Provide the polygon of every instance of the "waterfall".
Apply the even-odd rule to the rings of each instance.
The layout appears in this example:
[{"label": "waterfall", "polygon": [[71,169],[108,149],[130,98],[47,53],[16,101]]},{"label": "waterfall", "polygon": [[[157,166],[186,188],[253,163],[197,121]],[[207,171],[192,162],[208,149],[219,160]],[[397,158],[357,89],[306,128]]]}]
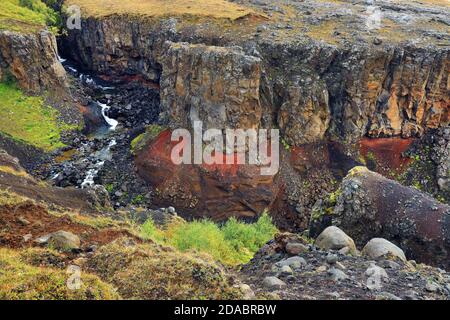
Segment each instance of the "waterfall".
[{"label": "waterfall", "polygon": [[115,130],[118,124],[118,121],[114,119],[110,118],[106,115],[106,113],[110,108],[108,105],[97,102],[100,107],[102,108],[101,112],[103,117],[107,123],[110,127],[110,130]]}]

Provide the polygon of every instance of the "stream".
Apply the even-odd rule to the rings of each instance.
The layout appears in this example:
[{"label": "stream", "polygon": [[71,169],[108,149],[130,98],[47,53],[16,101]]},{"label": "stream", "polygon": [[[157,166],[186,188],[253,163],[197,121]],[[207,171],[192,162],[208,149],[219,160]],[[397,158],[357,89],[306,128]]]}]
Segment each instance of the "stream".
[{"label": "stream", "polygon": [[[88,111],[95,119],[96,127],[92,129],[88,133],[88,141],[83,141],[74,149],[66,151],[81,156],[73,161],[67,161],[61,164],[62,169],[58,166],[51,171],[52,180],[58,182],[64,172],[67,173],[67,166],[74,166],[79,168],[85,172],[80,174],[84,179],[77,179],[75,186],[82,188],[89,188],[95,186],[95,180],[107,160],[111,161],[113,157],[113,152],[112,148],[117,145],[116,136],[118,133],[116,130],[119,125],[119,121],[109,116],[111,108],[108,104],[92,99],[94,101],[88,105],[92,110]],[[96,79],[92,76],[79,72],[77,68],[66,59],[58,58],[68,73],[74,76],[82,86],[88,86],[94,90],[98,96],[105,97],[113,97],[115,87],[108,85],[99,79]],[[99,150],[94,151],[98,145],[104,145]]]}]

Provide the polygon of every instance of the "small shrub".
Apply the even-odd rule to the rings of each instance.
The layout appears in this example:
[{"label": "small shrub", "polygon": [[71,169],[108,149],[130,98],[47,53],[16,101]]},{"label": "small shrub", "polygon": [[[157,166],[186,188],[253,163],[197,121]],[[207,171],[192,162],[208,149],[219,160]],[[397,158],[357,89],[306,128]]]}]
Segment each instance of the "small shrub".
[{"label": "small shrub", "polygon": [[272,239],[277,230],[268,214],[264,213],[255,223],[249,224],[244,223],[232,218],[226,222],[222,227],[211,221],[207,220],[188,222],[175,222],[171,224],[164,230],[158,229],[150,218],[141,228],[141,230],[144,236],[174,247],[183,252],[194,250],[208,254],[225,264],[232,265],[236,265],[248,262],[253,257],[254,253],[262,247],[268,240]]}]

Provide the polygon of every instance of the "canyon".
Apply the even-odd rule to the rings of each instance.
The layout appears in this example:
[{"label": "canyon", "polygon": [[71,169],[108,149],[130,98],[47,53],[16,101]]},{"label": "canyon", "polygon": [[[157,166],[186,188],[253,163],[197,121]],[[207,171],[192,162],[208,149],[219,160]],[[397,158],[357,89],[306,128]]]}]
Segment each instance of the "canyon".
[{"label": "canyon", "polygon": [[[183,0],[176,0],[172,8],[147,5],[150,0],[129,8],[117,0],[110,0],[110,6],[100,7],[92,0],[59,0],[50,3],[67,20],[64,8],[73,4],[81,7],[80,29],[66,29],[56,36],[44,28],[23,32],[2,30],[0,21],[0,81],[11,82],[28,95],[44,97],[45,103],[59,112],[56,120],[73,129],[60,131],[61,146],[46,151],[0,131],[0,185],[22,196],[50,203],[50,209],[30,207],[52,225],[70,226],[72,232],[85,232],[84,243],[100,242],[102,248],[85,262],[89,270],[114,284],[125,298],[135,298],[126,287],[139,277],[140,252],[149,257],[170,251],[124,230],[94,231],[63,220],[52,221],[51,210],[63,207],[81,214],[112,218],[123,227],[131,216],[140,215],[143,222],[155,215],[188,221],[210,220],[222,225],[233,219],[255,224],[266,212],[282,233],[261,248],[239,274],[240,279],[248,278],[259,297],[270,297],[270,274],[293,285],[279,295],[290,300],[314,294],[314,287],[304,288],[298,270],[308,270],[319,283],[340,275],[336,269],[349,273],[371,269],[369,258],[360,254],[372,239],[385,238],[402,249],[409,261],[394,259],[398,267],[386,267],[397,285],[386,284],[397,296],[408,296],[401,271],[414,269],[417,262],[448,270],[450,241],[450,15],[447,4],[438,0],[417,2],[376,0],[373,4],[362,0],[278,1],[264,0],[208,1],[197,7],[186,6]],[[280,129],[280,169],[275,175],[261,175],[261,164],[174,164],[170,156],[174,145],[170,135],[177,129],[192,130],[195,121],[201,121],[204,129]],[[215,288],[216,280],[207,280],[208,297],[237,297],[246,290],[235,290],[222,267],[196,257],[193,268],[207,264],[220,285],[220,294]],[[354,240],[355,256],[348,255],[345,246],[331,250],[305,241],[320,236],[335,225]],[[100,269],[111,258],[109,251],[128,256],[134,269],[127,276],[120,272],[122,265],[111,271]],[[427,276],[438,278],[439,270],[426,266],[413,281],[415,286],[424,287]],[[135,290],[143,298],[167,297],[166,293],[148,290],[145,278]],[[343,264],[356,267],[348,270],[328,261],[334,250]],[[378,26],[371,23],[373,6],[383,14]],[[307,266],[289,263],[302,252],[308,260]],[[3,242],[15,247],[20,239],[7,232]],[[6,205],[0,217],[13,226],[16,222],[5,219],[13,209]],[[442,299],[447,288],[422,294]],[[284,273],[276,263],[286,261],[292,272]],[[356,298],[345,285],[340,297]],[[359,297],[375,298],[356,285]],[[172,251],[167,258],[175,265],[178,258]],[[357,273],[350,281],[363,281]],[[327,281],[323,290],[333,290]],[[181,270],[182,278],[192,270]],[[130,251],[118,253],[120,246]],[[328,266],[322,274],[321,263]],[[287,283],[271,285],[283,288]],[[328,297],[323,291],[316,296]]]}]

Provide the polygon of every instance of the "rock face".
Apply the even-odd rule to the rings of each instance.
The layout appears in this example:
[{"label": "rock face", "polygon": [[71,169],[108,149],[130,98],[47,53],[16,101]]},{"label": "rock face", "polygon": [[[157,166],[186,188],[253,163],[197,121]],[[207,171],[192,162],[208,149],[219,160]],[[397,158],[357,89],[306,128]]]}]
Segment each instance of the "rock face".
[{"label": "rock face", "polygon": [[171,140],[171,130],[165,130],[154,139],[150,139],[145,146],[137,153],[135,161],[139,175],[156,188],[153,202],[161,206],[173,205],[182,214],[188,213],[197,218],[208,217],[218,221],[231,217],[254,218],[263,212],[266,208],[270,207],[277,197],[278,187],[274,177],[261,175],[260,168],[255,165],[184,165],[186,164],[176,165],[171,161],[171,152],[174,144]]},{"label": "rock face", "polygon": [[344,230],[355,240],[357,245],[362,246],[375,237],[381,237],[393,241],[403,249],[408,258],[442,267],[449,268],[448,256],[450,248],[450,207],[441,203],[413,188],[403,186],[396,182],[388,179],[363,167],[355,167],[343,181],[332,212],[328,217],[334,225],[338,226]]},{"label": "rock face", "polygon": [[[291,9],[298,13],[307,31],[328,24],[329,15],[336,16],[337,11],[344,11],[349,23],[335,28],[343,31],[351,25],[356,36],[343,41],[338,34],[331,39],[318,37],[313,33],[303,33],[301,26],[283,28],[276,17],[254,23],[244,21],[239,25],[224,28],[219,22],[188,24],[180,24],[176,18],[157,18],[151,22],[134,20],[121,15],[85,18],[81,30],[71,30],[63,45],[67,54],[90,70],[111,75],[139,75],[145,79],[162,83],[163,118],[172,120],[174,125],[184,124],[197,117],[213,125],[279,127],[288,143],[297,146],[333,137],[355,142],[363,136],[378,137],[401,135],[405,137],[421,136],[426,129],[449,125],[449,111],[448,74],[450,60],[448,47],[439,45],[438,27],[430,25],[430,31],[419,35],[431,40],[427,42],[406,43],[403,39],[385,39],[375,46],[365,30],[359,30],[367,6],[366,2],[350,3],[330,1],[322,3],[307,1],[293,3]],[[399,25],[399,30],[407,27],[398,16],[399,9],[413,20],[419,18],[417,12],[421,12],[428,20],[448,21],[449,17],[440,10],[408,5],[396,5],[380,3],[384,13]],[[271,8],[271,0],[257,2],[243,1],[243,5],[254,6],[258,11]],[[163,44],[167,41],[178,42],[169,45],[169,49]],[[302,16],[308,10],[312,16]],[[236,110],[237,105],[245,106]]]},{"label": "rock face", "polygon": [[42,31],[37,34],[24,34],[8,31],[0,31],[0,80],[15,80],[19,87],[31,93],[38,94],[50,89],[55,90],[59,88],[63,88],[67,86],[66,72],[58,59],[57,52],[56,40],[53,34],[47,31]]},{"label": "rock face", "polygon": [[[127,76],[161,84],[161,106],[160,121],[172,129],[178,127],[189,128],[193,120],[202,120],[206,127],[278,128],[285,143],[293,154],[306,146],[326,145],[330,141],[343,143],[351,150],[362,137],[418,137],[431,128],[446,127],[449,123],[449,103],[448,76],[449,64],[448,35],[443,31],[450,17],[442,8],[419,4],[378,2],[385,18],[381,29],[368,31],[365,24],[368,5],[367,1],[295,1],[289,3],[289,10],[280,9],[275,0],[243,1],[239,4],[267,14],[267,19],[246,19],[230,22],[196,19],[194,23],[181,17],[130,17],[125,14],[83,16],[81,30],[71,30],[61,43],[65,53],[88,70],[114,77]],[[255,210],[242,209],[255,203],[271,204],[276,197],[277,210],[291,225],[300,230],[306,227],[310,209],[320,195],[314,190],[301,188],[306,178],[297,171],[312,171],[310,167],[285,165],[275,179],[281,181],[267,191],[267,186],[273,181],[262,181],[251,173],[237,182],[211,176],[212,172],[198,173],[198,168],[175,168],[152,156],[138,156],[137,161],[139,174],[156,186],[165,206],[174,204],[180,209],[214,208],[219,196],[232,196],[230,205],[219,207],[230,212],[245,212],[244,217]],[[316,172],[312,185],[320,189],[332,188],[333,175],[327,168]],[[246,185],[256,186],[257,191],[245,190],[245,204],[235,196],[241,192],[244,180]],[[201,185],[209,186],[210,195],[205,194]],[[336,156],[336,152],[330,152],[330,157]],[[338,177],[345,175],[346,169]]]},{"label": "rock face", "polygon": [[262,112],[259,100],[259,92],[261,68],[259,58],[246,55],[240,48],[229,48],[200,45],[193,45],[186,43],[171,43],[166,43],[167,49],[163,56],[162,63],[163,70],[161,78],[161,102],[163,110],[162,118],[174,128],[190,128],[193,121],[202,121],[204,129],[213,128],[223,129],[228,128],[257,128],[260,124]]}]

